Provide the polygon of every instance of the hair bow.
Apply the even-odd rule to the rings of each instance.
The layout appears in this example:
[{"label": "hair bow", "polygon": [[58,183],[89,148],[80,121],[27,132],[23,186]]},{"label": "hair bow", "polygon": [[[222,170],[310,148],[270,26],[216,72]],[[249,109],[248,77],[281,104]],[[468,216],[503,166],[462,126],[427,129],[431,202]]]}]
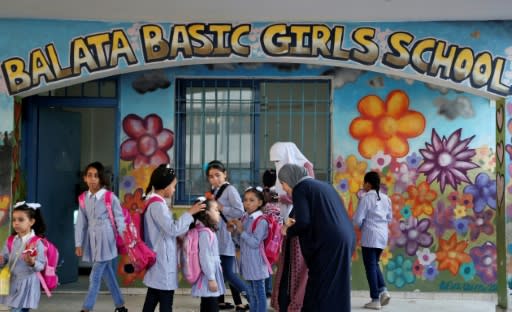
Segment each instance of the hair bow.
[{"label": "hair bow", "polygon": [[254,186],[250,186],[244,190],[247,191],[251,189],[254,189],[260,192],[263,192],[263,188],[259,186],[253,187]]},{"label": "hair bow", "polygon": [[18,208],[19,207],[25,205],[30,208],[34,210],[36,210],[40,208],[41,206],[41,204],[37,203],[27,203],[24,201],[20,201],[22,202],[17,202],[14,206],[14,208]]}]

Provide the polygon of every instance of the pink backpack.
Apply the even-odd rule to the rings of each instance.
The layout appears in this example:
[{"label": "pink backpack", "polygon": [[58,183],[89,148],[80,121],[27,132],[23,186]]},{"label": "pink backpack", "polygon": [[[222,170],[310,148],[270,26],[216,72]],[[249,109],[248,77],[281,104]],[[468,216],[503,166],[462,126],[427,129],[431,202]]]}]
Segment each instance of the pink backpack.
[{"label": "pink backpack", "polygon": [[187,282],[191,284],[195,284],[198,280],[202,272],[200,265],[199,252],[199,232],[207,232],[209,235],[209,240],[210,244],[212,243],[215,235],[212,230],[206,227],[194,227],[187,232],[184,237],[181,251],[181,255],[180,264],[181,262],[183,276]]},{"label": "pink backpack", "polygon": [[[144,243],[142,227],[143,222],[142,218],[132,218],[128,210],[123,207],[122,209],[125,225],[125,230],[122,235],[119,235],[115,222],[112,209],[112,192],[107,191],[104,197],[107,210],[110,221],[114,230],[116,240],[116,244],[119,253],[128,255],[129,260],[133,267],[133,272],[137,273],[146,270],[156,262],[156,253],[152,250]],[[85,209],[85,192],[79,196],[79,204],[82,209]],[[155,201],[156,197],[152,197],[145,205],[144,210],[141,215],[144,213],[149,204]],[[127,269],[127,273],[130,273]]]},{"label": "pink backpack", "polygon": [[[58,277],[56,273],[58,262],[59,256],[59,252],[55,245],[45,238],[34,236],[30,240],[27,244],[25,249],[36,249],[37,241],[41,241],[44,247],[45,265],[42,271],[36,273],[39,279],[42,287],[48,297],[51,297],[51,290],[54,290],[58,285]],[[14,239],[16,235],[10,235],[7,240],[7,245],[9,252],[11,252]]]},{"label": "pink backpack", "polygon": [[267,221],[268,225],[268,232],[267,237],[264,241],[262,249],[262,254],[263,254],[269,268],[270,272],[272,272],[271,265],[277,262],[279,255],[281,251],[281,246],[283,238],[281,231],[281,225],[278,217],[272,214],[263,214],[256,219],[252,224],[251,230],[254,232],[259,221],[263,219]]}]

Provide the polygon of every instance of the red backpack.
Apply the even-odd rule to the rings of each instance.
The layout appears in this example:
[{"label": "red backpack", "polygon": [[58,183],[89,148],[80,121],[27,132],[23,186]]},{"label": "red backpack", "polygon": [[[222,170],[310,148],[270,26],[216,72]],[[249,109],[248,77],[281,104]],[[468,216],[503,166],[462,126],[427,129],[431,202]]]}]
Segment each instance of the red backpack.
[{"label": "red backpack", "polygon": [[[146,270],[156,262],[156,253],[152,250],[144,243],[142,226],[143,222],[142,218],[138,218],[137,220],[132,219],[128,209],[122,207],[125,225],[125,230],[122,235],[119,235],[115,222],[112,209],[112,192],[107,191],[104,196],[105,203],[110,221],[114,230],[116,240],[116,244],[119,253],[128,255],[129,260],[133,267],[133,271],[136,273]],[[85,192],[79,196],[79,204],[82,209],[85,209]],[[145,205],[143,214],[150,203],[154,201],[152,197]],[[131,273],[131,269],[126,269],[127,273]]]},{"label": "red backpack", "polygon": [[[31,250],[31,256],[35,256],[34,250],[36,249],[36,245],[39,240],[41,241],[44,247],[45,265],[42,271],[36,273],[39,279],[42,287],[48,297],[51,297],[51,290],[54,290],[58,285],[58,277],[56,273],[56,269],[58,264],[59,252],[55,245],[45,238],[37,236],[33,236],[27,244],[25,250]],[[15,235],[12,235],[7,238],[7,247],[9,252],[11,252]]]},{"label": "red backpack", "polygon": [[277,262],[279,255],[281,251],[281,246],[283,238],[281,231],[281,225],[278,217],[272,214],[264,214],[255,219],[252,225],[251,230],[253,234],[259,221],[263,219],[267,221],[268,225],[268,232],[267,237],[264,241],[263,245],[262,252],[269,268],[269,272],[273,272],[272,271],[271,265]]}]

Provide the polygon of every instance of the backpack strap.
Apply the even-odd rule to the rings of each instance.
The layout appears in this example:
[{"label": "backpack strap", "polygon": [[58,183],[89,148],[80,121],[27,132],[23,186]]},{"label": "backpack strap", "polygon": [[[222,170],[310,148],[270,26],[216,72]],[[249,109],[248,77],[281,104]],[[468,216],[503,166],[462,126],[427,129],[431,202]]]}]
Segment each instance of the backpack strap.
[{"label": "backpack strap", "polygon": [[82,192],[79,196],[78,199],[79,203],[79,207],[82,209],[85,209],[85,196],[86,192]]},{"label": "backpack strap", "polygon": [[105,204],[111,224],[115,232],[117,232],[117,228],[113,214],[112,207],[112,192],[110,191],[106,191],[104,197]]},{"label": "backpack strap", "polygon": [[13,242],[15,237],[15,235],[10,235],[7,239],[7,246],[9,253],[12,251]]}]

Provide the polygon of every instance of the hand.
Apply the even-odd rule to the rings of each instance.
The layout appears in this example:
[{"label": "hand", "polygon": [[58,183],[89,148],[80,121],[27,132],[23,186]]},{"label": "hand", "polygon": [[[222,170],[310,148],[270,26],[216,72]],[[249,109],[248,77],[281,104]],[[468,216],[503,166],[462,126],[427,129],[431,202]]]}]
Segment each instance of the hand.
[{"label": "hand", "polygon": [[200,212],[205,210],[206,208],[206,204],[204,203],[199,203],[201,202],[195,204],[189,208],[188,212],[193,215]]},{"label": "hand", "polygon": [[23,253],[23,258],[26,263],[30,266],[34,266],[35,265],[35,261],[36,257],[34,256],[30,256],[30,255],[29,251],[28,253]]},{"label": "hand", "polygon": [[3,264],[5,259],[4,258],[1,254],[0,256],[0,264]]},{"label": "hand", "polygon": [[217,203],[217,207],[219,211],[219,212],[223,212],[224,206],[218,202]]},{"label": "hand", "polygon": [[82,249],[81,247],[77,247],[76,246],[75,251],[76,256],[81,257],[82,257],[83,253]]},{"label": "hand", "polygon": [[209,280],[208,283],[208,289],[212,292],[216,292],[218,290],[218,286],[216,281],[214,280]]},{"label": "hand", "polygon": [[237,219],[233,219],[229,221],[227,225],[228,231],[232,233],[239,233],[243,230],[243,226],[241,221]]},{"label": "hand", "polygon": [[288,228],[289,227],[293,226],[296,222],[297,221],[293,218],[287,218],[285,222],[285,224]]}]

